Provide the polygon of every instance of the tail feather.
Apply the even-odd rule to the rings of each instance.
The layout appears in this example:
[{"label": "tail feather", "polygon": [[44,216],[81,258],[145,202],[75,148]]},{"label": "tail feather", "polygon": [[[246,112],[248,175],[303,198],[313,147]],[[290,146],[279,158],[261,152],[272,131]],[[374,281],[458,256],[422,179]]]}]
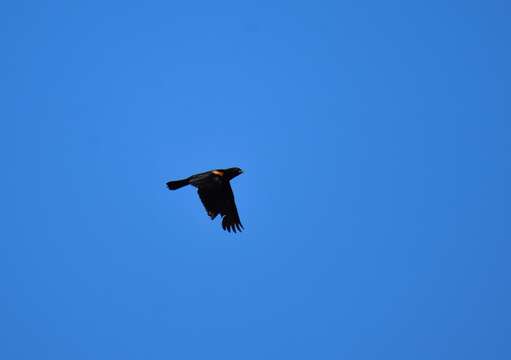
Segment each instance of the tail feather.
[{"label": "tail feather", "polygon": [[189,184],[189,180],[187,179],[182,179],[184,180],[170,181],[166,183],[167,187],[171,190],[175,190],[185,186]]}]

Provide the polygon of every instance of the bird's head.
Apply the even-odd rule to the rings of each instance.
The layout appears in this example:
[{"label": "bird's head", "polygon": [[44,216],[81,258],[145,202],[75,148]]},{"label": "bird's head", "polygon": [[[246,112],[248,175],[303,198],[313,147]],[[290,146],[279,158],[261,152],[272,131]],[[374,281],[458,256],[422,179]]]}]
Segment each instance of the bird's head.
[{"label": "bird's head", "polygon": [[239,175],[243,173],[243,170],[237,167],[232,167],[234,168],[229,168],[224,170],[225,176],[230,180]]}]

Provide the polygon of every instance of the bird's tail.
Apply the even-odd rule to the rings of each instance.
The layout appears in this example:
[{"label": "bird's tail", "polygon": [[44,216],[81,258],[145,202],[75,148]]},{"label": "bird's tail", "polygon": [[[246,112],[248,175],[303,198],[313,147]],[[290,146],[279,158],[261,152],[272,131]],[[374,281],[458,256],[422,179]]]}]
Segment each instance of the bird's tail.
[{"label": "bird's tail", "polygon": [[185,186],[189,184],[189,179],[182,179],[184,180],[170,181],[166,183],[167,187],[171,190],[175,190]]}]

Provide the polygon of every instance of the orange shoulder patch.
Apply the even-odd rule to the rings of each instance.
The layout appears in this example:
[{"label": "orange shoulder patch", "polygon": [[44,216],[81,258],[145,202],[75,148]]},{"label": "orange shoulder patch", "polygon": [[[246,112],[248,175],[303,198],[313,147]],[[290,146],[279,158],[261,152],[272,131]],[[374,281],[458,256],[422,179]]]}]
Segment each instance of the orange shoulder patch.
[{"label": "orange shoulder patch", "polygon": [[212,173],[219,176],[223,176],[224,174],[224,172],[222,171],[217,170],[213,170]]}]

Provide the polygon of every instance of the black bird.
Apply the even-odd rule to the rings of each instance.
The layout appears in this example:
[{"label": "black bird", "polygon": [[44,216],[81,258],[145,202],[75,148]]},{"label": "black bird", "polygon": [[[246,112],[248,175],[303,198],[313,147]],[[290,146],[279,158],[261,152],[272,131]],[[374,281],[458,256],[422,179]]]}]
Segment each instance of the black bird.
[{"label": "black bird", "polygon": [[224,230],[233,231],[242,231],[243,227],[240,220],[236,206],[232,189],[230,185],[230,180],[244,172],[239,168],[235,167],[233,168],[213,170],[191,176],[185,179],[174,181],[170,181],[166,183],[167,187],[171,190],[175,190],[190,184],[198,189],[198,194],[208,214],[212,220],[219,214],[222,216],[222,226]]}]

